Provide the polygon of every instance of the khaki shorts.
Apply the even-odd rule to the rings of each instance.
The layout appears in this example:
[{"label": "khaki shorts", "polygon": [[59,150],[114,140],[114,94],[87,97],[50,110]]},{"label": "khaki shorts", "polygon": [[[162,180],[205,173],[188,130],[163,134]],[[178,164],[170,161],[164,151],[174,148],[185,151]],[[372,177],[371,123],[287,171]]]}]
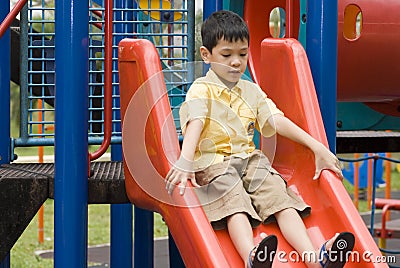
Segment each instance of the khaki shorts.
[{"label": "khaki shorts", "polygon": [[247,159],[235,157],[225,157],[224,162],[212,165],[201,171],[196,172],[196,181],[201,187],[195,190],[208,218],[214,229],[226,229],[227,217],[237,213],[246,213],[252,226],[255,227],[261,223],[267,223],[276,220],[274,216],[275,213],[288,208],[293,208],[297,210],[302,218],[309,215],[311,208],[306,204],[292,191],[287,186],[285,181],[276,170],[272,168],[270,162],[260,150],[254,150]]}]

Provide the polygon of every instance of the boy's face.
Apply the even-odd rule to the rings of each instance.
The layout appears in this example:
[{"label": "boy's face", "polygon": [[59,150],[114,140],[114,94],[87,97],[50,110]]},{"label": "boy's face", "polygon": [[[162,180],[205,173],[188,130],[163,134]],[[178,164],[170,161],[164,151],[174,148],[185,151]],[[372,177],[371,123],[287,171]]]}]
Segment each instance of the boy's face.
[{"label": "boy's face", "polygon": [[248,40],[243,40],[245,41],[239,40],[234,42],[230,42],[223,39],[222,38],[212,50],[211,52],[203,46],[200,49],[201,55],[205,63],[210,63],[213,71],[221,78],[230,84],[234,84],[238,82],[240,78],[246,69],[248,57]]}]

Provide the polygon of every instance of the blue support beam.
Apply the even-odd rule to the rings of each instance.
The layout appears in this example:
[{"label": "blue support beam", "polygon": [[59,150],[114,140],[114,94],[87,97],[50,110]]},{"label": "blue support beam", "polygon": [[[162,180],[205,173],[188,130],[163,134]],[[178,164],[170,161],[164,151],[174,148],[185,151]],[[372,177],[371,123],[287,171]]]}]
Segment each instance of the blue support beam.
[{"label": "blue support beam", "polygon": [[0,263],[0,268],[10,268],[10,254],[8,254]]},{"label": "blue support beam", "polygon": [[[10,156],[11,152],[10,145],[10,30],[8,29],[5,33],[0,39],[0,116],[0,124],[1,128],[0,135],[0,164],[6,163],[10,163]],[[10,1],[0,1],[0,24],[8,14],[10,10]]]},{"label": "blue support beam", "polygon": [[[0,116],[0,125],[2,129],[0,132],[0,164],[9,163],[11,151],[10,146],[10,30],[7,30],[4,35],[0,39]],[[0,1],[0,23],[2,22],[9,12],[10,8],[10,1]],[[10,255],[8,254],[4,260],[0,260],[0,268],[10,268]]]},{"label": "blue support beam", "polygon": [[[111,237],[110,260],[110,266],[118,268],[132,267],[133,261],[133,209],[131,203],[127,204],[111,204]],[[133,1],[129,0],[116,0],[114,4],[115,8],[114,15],[115,21],[125,21],[128,23],[122,23],[114,24],[113,32],[116,34],[113,38],[113,42],[116,46],[125,37],[133,37],[131,36],[124,36],[120,33],[133,33],[133,26],[131,22],[134,21],[134,16],[133,11],[127,11],[133,9]],[[111,161],[122,161],[122,148],[121,144],[116,144],[111,146]],[[113,76],[113,96],[119,95],[118,78],[118,73],[114,71]],[[120,109],[113,111],[113,120],[120,120]],[[113,100],[113,107],[120,107],[120,101],[118,97]],[[114,131],[119,132],[121,131],[121,126],[119,122],[115,127]],[[118,66],[117,61],[113,61],[113,71],[118,70]],[[113,58],[118,58],[118,52],[116,48],[113,51]]]},{"label": "blue support beam", "polygon": [[55,211],[54,215],[55,227],[55,239],[54,246],[55,250],[54,263],[55,268],[87,267],[87,258],[88,176],[88,52],[88,16],[89,10],[87,1],[67,0],[56,0],[55,21],[55,62],[56,66],[55,121]]},{"label": "blue support beam", "polygon": [[[153,268],[154,266],[154,216],[153,212],[135,207],[134,208],[134,245],[134,267]],[[137,12],[134,12],[133,19],[137,19]],[[136,1],[134,1],[134,9],[138,8]]]},{"label": "blue support beam", "polygon": [[185,265],[175,242],[171,233],[169,232],[168,231],[168,236],[169,238],[168,243],[169,255],[170,267],[179,268],[185,268]]},{"label": "blue support beam", "polygon": [[[223,0],[216,0],[212,1],[203,1],[203,20],[207,19],[213,12],[224,9],[223,8]],[[204,76],[207,72],[210,66],[204,63],[203,64],[203,74]]]},{"label": "blue support beam", "polygon": [[133,211],[132,204],[128,203],[129,204],[111,204],[111,238],[110,261],[110,267],[123,268],[128,267],[132,267],[132,262],[133,244],[132,240],[133,236],[132,232],[133,228]]},{"label": "blue support beam", "polygon": [[308,0],[307,26],[306,41],[307,45],[306,49],[310,64],[318,97],[320,107],[324,123],[330,149],[334,152],[336,151],[336,103],[337,81],[337,41],[338,31],[337,27],[338,23],[338,0]]},{"label": "blue support beam", "polygon": [[212,1],[203,1],[203,19],[205,19],[209,17],[213,12],[223,9],[223,0],[216,0]]},{"label": "blue support beam", "polygon": [[154,266],[154,216],[153,212],[136,207],[134,207],[134,216],[135,220],[134,229],[134,239],[135,243],[134,252],[134,267],[151,268],[155,267]]},{"label": "blue support beam", "polygon": [[[194,46],[195,40],[194,41],[195,34],[194,29],[195,31],[195,5],[194,1],[187,1],[188,17],[188,63],[194,62],[194,58],[195,50]],[[170,267],[183,268],[185,267],[184,263],[171,233],[168,233],[169,237],[168,243],[169,245],[169,257]],[[194,71],[190,63],[188,66],[189,77],[189,81],[193,81],[194,77]],[[222,9],[222,1],[218,1],[216,8]]]}]

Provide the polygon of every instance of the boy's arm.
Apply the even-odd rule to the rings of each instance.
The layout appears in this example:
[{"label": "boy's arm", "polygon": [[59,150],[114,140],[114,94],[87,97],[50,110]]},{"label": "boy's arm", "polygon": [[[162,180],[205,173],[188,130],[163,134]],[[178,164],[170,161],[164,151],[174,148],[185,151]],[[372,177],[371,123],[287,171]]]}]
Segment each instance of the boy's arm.
[{"label": "boy's arm", "polygon": [[197,187],[200,186],[196,183],[193,165],[194,157],[196,148],[198,144],[200,136],[203,126],[203,122],[199,119],[194,119],[187,123],[185,131],[184,139],[182,144],[182,148],[180,157],[175,163],[168,173],[166,177],[166,189],[170,195],[174,189],[176,185],[180,184],[180,194],[183,195],[188,179],[191,180],[192,184]]},{"label": "boy's arm", "polygon": [[339,178],[343,179],[343,175],[341,170],[339,161],[335,155],[327,148],[321,143],[316,140],[312,137],[306,132],[295,124],[290,120],[282,115],[278,114],[272,116],[268,119],[268,123],[272,126],[275,126],[276,132],[282,136],[286,137],[307,147],[313,151],[315,156],[315,160],[316,170],[315,175],[312,179],[318,179],[323,169],[327,169],[332,170]]}]

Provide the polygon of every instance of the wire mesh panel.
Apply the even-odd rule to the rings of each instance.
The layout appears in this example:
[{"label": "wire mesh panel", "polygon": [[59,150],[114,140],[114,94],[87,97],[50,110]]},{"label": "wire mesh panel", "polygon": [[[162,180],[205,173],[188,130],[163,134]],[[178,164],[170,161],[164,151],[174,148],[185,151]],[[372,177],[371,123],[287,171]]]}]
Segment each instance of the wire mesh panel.
[{"label": "wire mesh panel", "polygon": [[133,6],[120,6],[114,8],[114,57],[115,62],[117,54],[116,49],[119,41],[126,37],[148,39],[154,44],[159,53],[172,109],[176,124],[179,130],[179,121],[177,117],[177,111],[183,100],[189,84],[193,80],[187,67],[187,63],[193,60],[193,52],[191,48],[195,42],[191,40],[190,31],[194,26],[194,1],[182,0],[138,0],[133,2]]},{"label": "wire mesh panel", "polygon": [[104,119],[104,50],[105,43],[104,36],[104,8],[95,4],[90,2],[89,9],[89,83],[89,137],[97,136],[104,133],[104,129],[103,125]]},{"label": "wire mesh panel", "polygon": [[[28,84],[27,118],[26,118],[28,126],[27,130],[29,137],[49,137],[53,136],[54,122],[54,97],[55,91],[54,58],[54,15],[55,11],[54,7],[54,3],[44,2],[46,1],[39,2],[30,0],[28,12],[28,34],[27,38],[28,48],[28,65],[27,80]],[[26,42],[23,35],[20,42]],[[25,108],[22,106],[21,111]],[[25,96],[25,93],[20,96]]]},{"label": "wire mesh panel", "polygon": [[[177,109],[183,100],[189,84],[193,80],[185,64],[193,60],[194,37],[190,36],[190,30],[194,25],[194,4],[186,0],[135,0],[137,1],[114,0],[113,18],[113,68],[112,73],[113,105],[112,144],[121,142],[119,106],[118,69],[118,42],[127,37],[148,39],[154,43],[159,53],[174,116],[177,116]],[[26,12],[26,22],[21,22],[21,27],[26,27],[27,36],[21,35],[20,44],[26,44],[26,56],[27,60],[21,62],[27,72],[20,75],[26,77],[26,85],[21,85],[21,126],[20,137],[16,139],[15,146],[46,145],[52,145],[54,141],[55,51],[55,41],[54,25],[55,5],[54,1],[42,0],[28,0]],[[89,25],[82,25],[78,27],[89,27],[88,57],[89,105],[89,144],[100,144],[104,133],[104,75],[104,71],[105,20],[104,15],[105,0],[89,0]],[[25,17],[21,15],[21,21]],[[178,120],[175,119],[178,127]]]}]

